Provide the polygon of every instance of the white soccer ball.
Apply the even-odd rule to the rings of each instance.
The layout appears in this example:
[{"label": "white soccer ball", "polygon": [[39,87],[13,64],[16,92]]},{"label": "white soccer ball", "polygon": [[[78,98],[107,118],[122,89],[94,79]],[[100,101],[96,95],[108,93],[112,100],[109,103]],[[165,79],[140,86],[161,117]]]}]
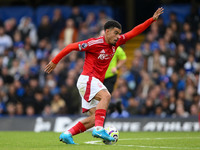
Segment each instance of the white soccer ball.
[{"label": "white soccer ball", "polygon": [[113,142],[111,142],[104,140],[103,141],[104,144],[109,145],[115,144],[118,140],[119,136],[119,131],[113,126],[107,126],[109,127],[105,127],[106,132],[112,137],[116,140]]}]

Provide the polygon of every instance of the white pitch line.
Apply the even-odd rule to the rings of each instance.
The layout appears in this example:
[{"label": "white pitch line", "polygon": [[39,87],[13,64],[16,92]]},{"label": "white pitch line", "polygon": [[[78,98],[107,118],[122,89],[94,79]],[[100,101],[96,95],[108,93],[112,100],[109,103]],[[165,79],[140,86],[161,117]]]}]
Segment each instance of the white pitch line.
[{"label": "white pitch line", "polygon": [[153,148],[166,149],[185,149],[189,150],[187,149],[194,150],[192,149],[197,150],[195,149],[200,150],[200,147],[190,148],[192,147],[170,147],[156,146],[158,147],[154,146],[149,146],[135,145],[117,145],[119,144],[115,145],[116,146],[122,146],[135,147],[148,148]]},{"label": "white pitch line", "polygon": [[[195,149],[200,150],[200,147],[193,147],[195,148],[187,147],[173,147],[157,146],[152,146],[136,145],[122,145],[116,144],[118,145],[112,145],[115,146],[120,146],[135,147],[148,148],[152,148],[159,149],[157,148],[164,149],[184,149],[197,150]],[[200,139],[200,137],[176,137],[172,138],[133,138],[123,139],[119,139],[120,141],[123,140],[121,141],[125,140],[123,141],[128,140],[154,140],[152,139],[158,140],[173,139],[171,140],[178,139]],[[99,143],[103,141],[89,141],[84,143],[88,144],[103,145],[104,145],[103,143]]]},{"label": "white pitch line", "polygon": [[170,140],[179,139],[200,139],[200,137],[174,137],[170,138],[133,138],[121,139],[118,140],[151,140],[153,139],[158,140],[168,140],[172,139]]}]

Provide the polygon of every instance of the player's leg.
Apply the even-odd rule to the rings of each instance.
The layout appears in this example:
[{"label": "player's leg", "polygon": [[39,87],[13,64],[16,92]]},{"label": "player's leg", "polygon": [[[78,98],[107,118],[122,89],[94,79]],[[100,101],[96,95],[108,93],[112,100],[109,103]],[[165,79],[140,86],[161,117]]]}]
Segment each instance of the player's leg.
[{"label": "player's leg", "polygon": [[[97,78],[83,75],[81,75],[78,80],[77,85],[77,87],[81,96],[82,100],[82,108],[83,112],[90,110],[92,108],[96,107],[97,110],[95,112],[95,117],[93,116],[95,119],[95,123],[96,129],[93,131],[99,130],[99,132],[102,132],[102,137],[99,137],[110,141],[114,141],[115,139],[107,134],[103,128],[103,126],[106,114],[106,111],[108,107],[111,97],[110,93],[108,91],[101,81],[98,79]],[[89,126],[92,124],[86,124],[87,122],[87,120],[86,119],[83,123],[87,125]],[[98,133],[97,133],[98,135],[100,134]]]},{"label": "player's leg", "polygon": [[81,121],[80,122],[85,126],[86,130],[91,128],[94,127],[95,123],[95,114],[96,108],[94,108],[96,107],[92,108],[89,110],[89,114],[90,116],[86,118]]},{"label": "player's leg", "polygon": [[76,135],[85,131],[90,128],[94,126],[95,122],[95,112],[96,108],[94,108],[96,107],[92,108],[89,110],[89,114],[90,116],[80,121],[74,126],[68,130],[62,133],[59,138],[60,140],[61,141],[67,144],[75,144],[75,142],[73,140],[72,136]]},{"label": "player's leg", "polygon": [[95,95],[94,99],[101,101],[97,104],[97,105],[95,113],[95,128],[92,133],[93,136],[95,137],[104,139],[105,140],[112,141],[116,140],[114,138],[107,134],[103,127],[105,118],[106,116],[106,111],[110,102],[111,96],[109,92],[107,91],[109,90],[104,89],[100,91]]}]

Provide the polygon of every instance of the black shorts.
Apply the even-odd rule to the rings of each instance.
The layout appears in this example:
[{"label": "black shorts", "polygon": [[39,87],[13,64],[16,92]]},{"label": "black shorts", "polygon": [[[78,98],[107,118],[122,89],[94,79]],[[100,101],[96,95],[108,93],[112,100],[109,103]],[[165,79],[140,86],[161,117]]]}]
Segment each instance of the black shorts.
[{"label": "black shorts", "polygon": [[104,84],[110,93],[112,93],[114,88],[115,83],[117,79],[117,75],[115,75],[111,77],[104,80]]}]

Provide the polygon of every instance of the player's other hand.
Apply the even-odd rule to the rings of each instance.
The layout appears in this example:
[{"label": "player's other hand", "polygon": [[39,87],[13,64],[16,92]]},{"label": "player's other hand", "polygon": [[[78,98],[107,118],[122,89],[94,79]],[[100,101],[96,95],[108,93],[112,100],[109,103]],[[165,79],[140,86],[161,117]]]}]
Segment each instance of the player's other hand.
[{"label": "player's other hand", "polygon": [[51,60],[45,67],[44,71],[47,73],[48,73],[52,72],[55,68],[57,64],[54,64]]},{"label": "player's other hand", "polygon": [[157,20],[159,16],[163,13],[164,13],[164,9],[161,7],[162,8],[158,8],[154,14],[153,16],[153,20]]}]

